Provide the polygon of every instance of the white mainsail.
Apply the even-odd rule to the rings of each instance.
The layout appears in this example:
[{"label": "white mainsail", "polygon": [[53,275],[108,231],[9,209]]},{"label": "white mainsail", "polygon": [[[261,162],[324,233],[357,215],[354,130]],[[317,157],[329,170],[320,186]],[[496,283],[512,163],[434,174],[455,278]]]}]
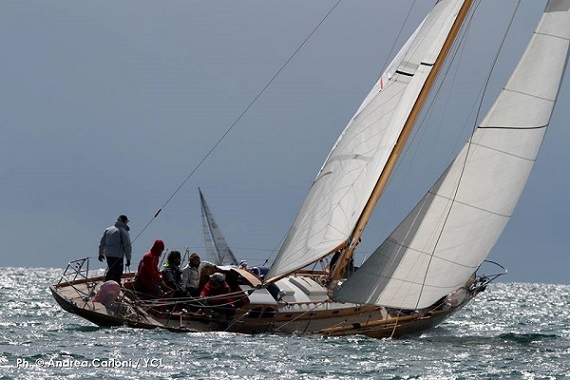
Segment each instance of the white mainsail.
[{"label": "white mainsail", "polygon": [[548,125],[567,63],[570,34],[570,0],[551,0],[524,54],[508,82],[491,109],[458,156],[427,194],[388,238],[352,277],[348,279],[334,295],[334,300],[381,305],[405,309],[419,309],[430,306],[447,294],[462,287],[486,257],[504,229],[526,184]]},{"label": "white mainsail", "polygon": [[309,265],[332,252],[350,237],[399,136],[451,29],[464,0],[442,0],[437,2],[430,13],[376,84],[341,135],[318,174],[271,268],[268,278],[284,275]]},{"label": "white mainsail", "polygon": [[230,264],[231,265],[238,265],[237,260],[227,243],[214,219],[213,215],[200,189],[199,190],[202,215],[204,238],[206,251],[211,260],[218,265]]}]

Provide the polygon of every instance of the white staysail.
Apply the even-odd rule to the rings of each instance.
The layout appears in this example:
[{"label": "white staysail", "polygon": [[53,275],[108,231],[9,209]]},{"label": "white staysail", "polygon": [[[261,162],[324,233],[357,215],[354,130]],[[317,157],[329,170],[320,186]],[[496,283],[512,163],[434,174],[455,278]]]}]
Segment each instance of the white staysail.
[{"label": "white staysail", "polygon": [[200,189],[199,190],[201,205],[203,226],[204,238],[206,251],[209,257],[215,264],[220,265],[228,264],[233,265],[238,265],[237,261],[233,253],[229,247],[218,226],[213,217],[213,215],[210,210]]},{"label": "white staysail", "polygon": [[272,266],[267,278],[288,274],[312,263],[332,252],[349,238],[399,137],[401,131],[419,95],[465,0],[440,0],[375,85],[341,135],[318,174]]},{"label": "white staysail", "polygon": [[486,257],[505,227],[525,186],[547,128],[567,63],[570,34],[570,0],[551,0],[524,54],[506,86],[489,112],[459,155],[422,200],[388,238],[352,277],[348,279],[334,296],[334,300],[381,305],[405,309],[419,309],[430,306],[447,294],[463,286]]}]

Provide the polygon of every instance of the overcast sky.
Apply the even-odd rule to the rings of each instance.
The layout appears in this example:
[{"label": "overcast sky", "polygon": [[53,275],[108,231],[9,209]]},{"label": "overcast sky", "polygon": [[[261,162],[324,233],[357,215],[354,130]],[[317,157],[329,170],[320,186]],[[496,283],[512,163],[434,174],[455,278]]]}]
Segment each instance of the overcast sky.
[{"label": "overcast sky", "polygon": [[[337,0],[145,1],[50,1],[4,0],[0,2],[0,163],[0,238],[4,249],[2,267],[64,267],[70,259],[96,255],[101,233],[123,213],[131,219],[131,238],[135,238],[334,5]],[[279,247],[313,179],[332,146],[389,59],[430,9],[434,1],[422,0],[414,7],[400,37],[396,38],[412,1],[345,0],[338,6],[145,231],[134,241],[134,266],[156,238],[163,238],[168,248],[204,252],[198,191],[199,185],[236,256],[259,265]],[[393,180],[393,187],[369,225],[359,248],[359,259],[371,253],[432,184],[434,179],[467,137],[448,136],[448,129],[472,129],[477,96],[515,3],[511,0],[484,1],[467,38],[468,45],[456,55],[462,68],[450,70],[451,89],[427,115],[425,124],[435,124],[436,138],[421,130],[416,137],[420,151],[409,155],[405,176]],[[570,283],[568,216],[570,88],[567,77],[534,171],[509,225],[489,258],[503,263],[510,271],[503,281],[524,282]],[[485,98],[481,118],[507,78],[539,18],[546,1],[525,0]],[[434,148],[436,141],[454,141],[443,159],[432,158],[444,148]],[[425,152],[428,158],[415,158]]]}]

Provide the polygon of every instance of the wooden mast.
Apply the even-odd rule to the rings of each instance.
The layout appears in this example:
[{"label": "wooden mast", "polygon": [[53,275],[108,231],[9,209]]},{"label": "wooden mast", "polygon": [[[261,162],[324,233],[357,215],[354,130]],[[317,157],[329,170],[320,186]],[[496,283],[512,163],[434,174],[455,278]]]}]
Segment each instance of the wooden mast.
[{"label": "wooden mast", "polygon": [[380,176],[366,205],[353,231],[349,245],[342,253],[331,273],[330,277],[333,282],[340,279],[342,274],[354,252],[355,249],[359,242],[364,229],[378,200],[386,187],[389,178],[411,132],[419,114],[427,98],[443,64],[452,46],[454,41],[460,30],[474,0],[465,0],[451,29],[444,43],[440,53],[436,59],[416,102],[412,108],[409,116]]}]

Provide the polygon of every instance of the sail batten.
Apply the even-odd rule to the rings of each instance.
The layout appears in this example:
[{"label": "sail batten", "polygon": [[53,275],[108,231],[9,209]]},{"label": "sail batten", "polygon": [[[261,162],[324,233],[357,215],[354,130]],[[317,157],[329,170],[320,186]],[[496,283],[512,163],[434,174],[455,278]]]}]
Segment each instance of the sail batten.
[{"label": "sail batten", "polygon": [[543,129],[548,127],[548,125],[541,125],[539,126],[479,126],[478,129],[512,129],[510,130],[516,129],[520,130],[525,129]]},{"label": "sail batten", "polygon": [[491,109],[453,162],[432,188],[388,238],[363,265],[334,295],[334,300],[375,304],[404,309],[419,309],[428,307],[465,284],[492,249],[510,218],[527,181],[537,156],[554,107],[568,59],[570,28],[570,0],[551,0],[517,67]]}]

